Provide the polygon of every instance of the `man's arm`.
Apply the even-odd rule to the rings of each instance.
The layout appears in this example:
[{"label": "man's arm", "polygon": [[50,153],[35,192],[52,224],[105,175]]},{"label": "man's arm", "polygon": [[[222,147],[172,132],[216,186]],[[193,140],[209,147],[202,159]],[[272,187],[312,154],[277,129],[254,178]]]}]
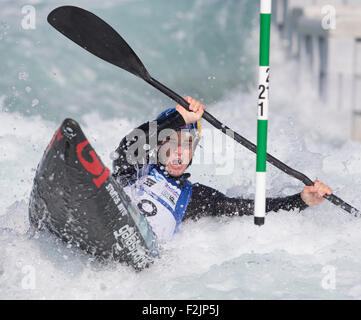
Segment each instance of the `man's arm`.
[{"label": "man's arm", "polygon": [[[207,186],[198,183],[193,185],[192,197],[185,214],[184,219],[190,218],[195,219],[205,216],[220,216],[224,215],[229,216],[253,215],[254,211],[254,200],[249,199],[235,198],[228,197],[216,190]],[[285,210],[289,211],[293,209],[298,209],[301,211],[309,206],[302,200],[300,193],[294,195],[280,198],[266,198],[266,212],[272,211]]]}]

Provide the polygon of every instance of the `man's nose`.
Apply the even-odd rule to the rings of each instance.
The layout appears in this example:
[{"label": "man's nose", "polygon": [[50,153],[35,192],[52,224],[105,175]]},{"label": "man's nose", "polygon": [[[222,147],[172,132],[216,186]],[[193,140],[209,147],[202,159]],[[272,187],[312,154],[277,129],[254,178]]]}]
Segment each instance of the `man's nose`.
[{"label": "man's nose", "polygon": [[178,154],[182,154],[183,150],[181,145],[178,145],[177,152]]}]

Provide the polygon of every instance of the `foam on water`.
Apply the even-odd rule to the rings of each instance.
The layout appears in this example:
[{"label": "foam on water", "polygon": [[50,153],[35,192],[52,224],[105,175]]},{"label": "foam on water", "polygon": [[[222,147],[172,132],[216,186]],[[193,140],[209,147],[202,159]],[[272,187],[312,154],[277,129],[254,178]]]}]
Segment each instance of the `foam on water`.
[{"label": "foam on water", "polygon": [[[67,247],[47,234],[31,239],[27,234],[28,226],[27,207],[36,167],[53,133],[59,125],[59,120],[42,114],[31,116],[14,112],[8,113],[2,108],[0,121],[0,299],[240,299],[269,298],[332,299],[361,298],[361,221],[326,201],[301,213],[281,211],[267,214],[265,225],[261,228],[254,226],[252,217],[203,218],[198,221],[185,221],[174,239],[163,246],[162,257],[151,268],[136,274],[131,268],[117,264],[101,266],[76,250]],[[276,46],[272,50],[272,77],[268,152],[313,179],[317,178],[331,186],[337,195],[357,208],[361,208],[361,144],[345,138],[343,131],[343,112],[329,109],[318,100],[308,82],[301,80],[297,87],[293,81],[296,66],[282,52],[279,41],[273,36]],[[231,196],[253,197],[255,186],[255,155],[236,144],[232,152],[224,152],[218,163],[194,164],[191,169],[193,183],[198,181],[216,188]],[[111,118],[99,108],[97,112],[92,112],[68,112],[79,121],[85,134],[106,165],[111,167],[110,155],[124,135],[140,123],[131,116],[113,114]],[[240,89],[207,106],[211,113],[230,127],[253,142],[256,136],[256,88],[250,84],[250,93]],[[302,190],[303,184],[269,165],[267,171],[267,196],[279,196],[292,194]],[[218,155],[210,138],[205,138],[197,152],[197,157]],[[84,95],[85,102],[97,94],[84,92],[73,86],[77,97]],[[37,82],[28,80],[24,91],[31,94]],[[116,103],[121,111],[127,110],[127,104],[109,98],[110,103]],[[84,110],[75,98],[68,97],[69,101],[75,99],[71,110]],[[58,95],[47,100],[61,106],[62,96]],[[213,139],[223,138],[220,133],[213,133]],[[141,115],[142,120],[149,118],[149,112]],[[221,14],[218,18],[221,26],[225,18]],[[224,163],[233,170],[221,170]],[[110,90],[101,80],[98,85]],[[5,99],[0,97],[0,102],[4,107]],[[204,130],[211,128],[203,122]],[[63,90],[60,81],[57,90]],[[91,79],[91,71],[85,71]],[[108,1],[110,8],[114,2]],[[182,32],[176,36],[182,38]]]}]

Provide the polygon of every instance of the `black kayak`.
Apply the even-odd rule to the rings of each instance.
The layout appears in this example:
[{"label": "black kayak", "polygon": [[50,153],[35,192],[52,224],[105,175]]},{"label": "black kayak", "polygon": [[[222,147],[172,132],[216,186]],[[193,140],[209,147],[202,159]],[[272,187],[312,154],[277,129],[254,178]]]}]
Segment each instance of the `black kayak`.
[{"label": "black kayak", "polygon": [[71,119],[66,119],[55,133],[38,166],[35,177],[29,205],[29,216],[31,227],[37,231],[45,229],[54,234],[68,244],[79,248],[102,261],[113,261],[126,262],[137,270],[141,270],[149,266],[159,254],[156,237],[147,221],[133,206],[129,198],[111,175],[110,171],[102,162],[89,143],[77,122]]}]

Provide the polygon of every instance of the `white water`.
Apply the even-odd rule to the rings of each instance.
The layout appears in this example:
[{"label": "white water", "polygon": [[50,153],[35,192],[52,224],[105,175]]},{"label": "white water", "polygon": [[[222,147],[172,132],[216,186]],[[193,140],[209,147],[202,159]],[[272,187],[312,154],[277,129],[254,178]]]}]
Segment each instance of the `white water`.
[{"label": "white water", "polygon": [[[1,112],[0,120],[0,299],[258,299],[361,299],[361,220],[350,215],[326,201],[317,207],[309,208],[301,213],[291,212],[268,213],[265,225],[261,228],[254,226],[252,217],[217,218],[204,218],[196,222],[188,221],[181,225],[180,232],[164,246],[162,258],[150,268],[140,273],[135,273],[131,268],[119,265],[100,266],[78,252],[73,252],[47,235],[31,240],[25,233],[28,227],[27,204],[36,167],[53,133],[60,124],[38,117],[27,117],[21,114]],[[291,75],[295,70],[293,63],[288,63],[278,47],[272,50],[272,77],[269,134],[269,153],[313,179],[317,178],[331,186],[337,195],[357,208],[361,208],[361,144],[344,138],[342,113],[328,109],[312,96],[312,90],[304,82],[300,91],[293,83]],[[212,174],[216,165],[200,166],[196,164],[192,167],[192,181],[210,185],[232,196],[240,195],[251,197],[254,191],[255,155],[237,145],[235,156],[226,158],[236,165],[232,172],[224,176]],[[255,142],[256,90],[248,94],[236,93],[208,107],[210,112],[229,126],[250,140]],[[121,138],[138,123],[124,118],[103,119],[98,113],[90,113],[79,119],[84,132],[106,164],[111,167],[109,156]],[[292,194],[302,190],[302,184],[268,165],[267,185],[269,197]],[[210,146],[204,141],[203,152],[209,152]]]},{"label": "white water", "polygon": [[[35,168],[56,126],[39,118],[25,118],[12,114],[1,114],[1,122],[7,124],[1,127],[1,169],[0,274],[0,298],[73,299],[117,298],[122,299],[189,299],[311,298],[361,298],[361,255],[361,220],[350,216],[326,201],[317,207],[309,208],[300,214],[293,212],[272,213],[267,216],[266,225],[260,228],[254,226],[252,217],[218,218],[205,218],[195,222],[184,222],[174,240],[165,245],[162,259],[145,272],[137,273],[127,267],[118,265],[102,267],[90,262],[79,253],[74,253],[46,235],[40,239],[28,239],[25,233],[27,229],[27,204]],[[270,133],[270,152],[290,165],[312,177],[317,177],[331,185],[336,194],[357,207],[361,207],[359,192],[361,184],[361,143],[347,141],[337,148],[331,143],[312,140],[312,132],[299,132],[297,126],[290,126],[286,117],[272,114]],[[254,157],[250,152],[239,147],[236,154],[237,169],[230,176],[213,176],[195,164],[193,180],[210,184],[231,195],[251,195],[254,189]],[[104,120],[95,114],[83,118],[83,130],[106,164],[110,166],[109,154],[117,144],[119,139],[135,125],[122,119]],[[214,114],[252,140],[252,113],[242,106],[242,113],[234,111],[241,99],[249,100],[246,104],[251,111],[251,97],[235,95],[228,101],[222,101],[222,112],[217,111],[217,105],[213,106]],[[300,183],[269,166],[268,183],[270,195],[292,194],[302,189]],[[325,290],[321,284],[323,277],[333,269],[336,273],[336,290]],[[34,289],[27,289],[27,280],[33,271],[35,278]],[[318,145],[322,153],[310,151]]]}]

